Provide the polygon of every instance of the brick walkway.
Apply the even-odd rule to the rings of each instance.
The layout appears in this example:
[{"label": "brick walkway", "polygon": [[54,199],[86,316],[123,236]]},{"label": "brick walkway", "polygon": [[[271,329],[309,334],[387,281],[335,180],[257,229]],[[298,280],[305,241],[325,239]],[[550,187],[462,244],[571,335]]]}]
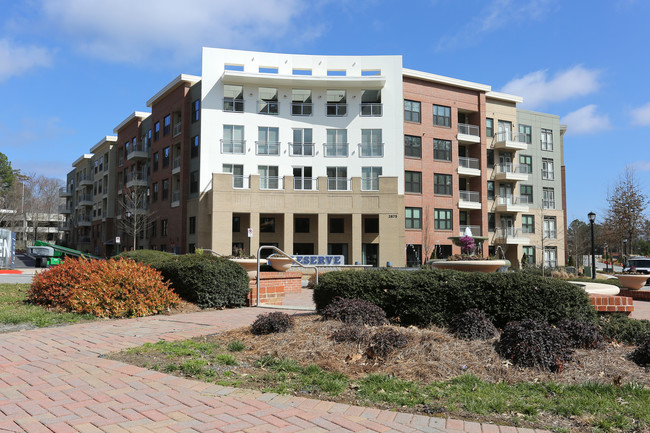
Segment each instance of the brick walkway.
[{"label": "brick walkway", "polygon": [[461,432],[533,432],[528,429],[519,429],[400,413],[281,395],[229,388],[180,378],[102,358],[103,354],[161,340],[177,340],[214,333],[251,323],[257,315],[270,310],[251,308],[100,322],[0,334],[0,432],[265,432]]}]

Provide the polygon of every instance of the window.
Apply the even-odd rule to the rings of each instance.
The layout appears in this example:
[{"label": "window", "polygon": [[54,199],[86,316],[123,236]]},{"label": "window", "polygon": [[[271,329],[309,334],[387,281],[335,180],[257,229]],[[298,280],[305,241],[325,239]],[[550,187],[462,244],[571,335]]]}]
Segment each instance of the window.
[{"label": "window", "polygon": [[237,233],[239,233],[241,230],[241,220],[239,216],[233,216],[232,219],[232,232]]},{"label": "window", "polygon": [[327,167],[328,186],[328,190],[348,190],[347,167]]},{"label": "window", "polygon": [[548,151],[553,151],[553,135],[552,130],[546,129],[541,129],[541,150]]},{"label": "window", "polygon": [[447,140],[434,139],[434,160],[451,161],[451,145],[452,147],[451,141]]},{"label": "window", "polygon": [[329,221],[329,233],[344,233],[345,226],[344,222],[344,218],[330,218]]},{"label": "window", "polygon": [[493,168],[494,166],[494,150],[492,149],[487,149],[486,151],[487,167],[489,168]]},{"label": "window", "polygon": [[270,88],[260,87],[259,90],[258,113],[263,114],[276,115],[279,113],[278,92],[277,88]]},{"label": "window", "polygon": [[258,172],[260,176],[259,183],[260,181],[260,189],[279,189],[279,179],[278,175],[279,171],[277,166],[258,166]]},{"label": "window", "polygon": [[531,265],[535,264],[535,247],[533,246],[523,246],[523,253],[526,259],[526,263]]},{"label": "window", "polygon": [[417,136],[405,135],[404,139],[405,147],[405,157],[416,158],[421,158],[421,151],[422,153],[421,144],[421,137]]},{"label": "window", "polygon": [[188,220],[188,233],[191,234],[195,234],[196,232],[196,218],[195,216],[191,216]]},{"label": "window", "polygon": [[280,153],[279,132],[279,128],[275,127],[258,127],[258,140],[256,143],[256,155],[279,155]]},{"label": "window", "polygon": [[244,186],[243,165],[231,164],[223,164],[222,169],[222,173],[232,173],[233,177],[233,188],[243,188]]},{"label": "window", "polygon": [[327,129],[327,141],[325,149],[325,157],[348,157],[347,129]]},{"label": "window", "polygon": [[309,218],[299,217],[295,217],[294,220],[294,229],[295,233],[309,233],[310,231],[310,220]]},{"label": "window", "polygon": [[492,118],[486,118],[486,134],[488,138],[492,138],[494,135],[494,119]]},{"label": "window", "polygon": [[529,155],[520,155],[519,157],[520,163],[520,167],[521,173],[532,173],[532,157]]},{"label": "window", "polygon": [[545,187],[544,189],[543,187],[543,209],[555,209],[555,202],[554,189]]},{"label": "window", "polygon": [[406,267],[417,267],[421,266],[422,262],[422,245],[418,244],[414,245],[415,244],[409,244],[406,249]]},{"label": "window", "polygon": [[413,122],[420,123],[421,121],[421,103],[417,101],[405,100],[404,103],[404,117],[405,121],[409,122]]},{"label": "window", "polygon": [[447,127],[451,127],[450,107],[437,105],[433,105],[433,125]]},{"label": "window", "polygon": [[193,137],[192,138],[191,143],[190,154],[190,158],[195,158],[199,156],[200,144],[199,136],[197,135]]},{"label": "window", "polygon": [[162,182],[162,200],[166,200],[168,198],[169,192],[169,181],[168,179],[164,179]]},{"label": "window", "polygon": [[522,233],[526,233],[531,234],[535,233],[535,230],[534,215],[522,215]]},{"label": "window", "polygon": [[452,230],[452,209],[434,209],[434,229],[439,230]]},{"label": "window", "polygon": [[168,235],[168,221],[167,219],[163,219],[162,221],[161,219],[161,236],[163,236],[163,237]]},{"label": "window", "polygon": [[422,176],[421,172],[411,171],[405,171],[405,192],[410,193],[416,193],[421,194],[422,190]]},{"label": "window", "polygon": [[158,184],[156,181],[152,186],[152,202],[157,202],[158,198]]},{"label": "window", "polygon": [[545,215],[544,220],[544,238],[547,239],[556,239],[557,237],[556,224],[556,218],[554,217],[546,217]]},{"label": "window", "polygon": [[292,89],[292,99],[291,114],[295,116],[312,116],[312,90]]},{"label": "window", "polygon": [[297,128],[293,130],[293,141],[290,146],[290,152],[291,156],[314,156],[313,132],[311,128]]},{"label": "window", "polygon": [[494,181],[488,181],[487,184],[487,196],[488,200],[494,200],[495,198],[495,189]]},{"label": "window", "polygon": [[154,141],[156,141],[159,139],[160,133],[160,123],[159,121],[154,123]]},{"label": "window", "polygon": [[557,266],[557,247],[545,247],[544,250],[544,266],[547,267],[552,268],[556,268]]},{"label": "window", "polygon": [[200,100],[197,99],[192,102],[191,117],[191,122],[194,123],[200,120]]},{"label": "window", "polygon": [[543,158],[542,161],[542,179],[545,180],[554,180],[554,166],[553,159]]},{"label": "window", "polygon": [[231,85],[224,85],[224,90],[223,111],[230,112],[244,112],[243,86]]},{"label": "window", "polygon": [[278,74],[278,67],[266,67],[260,66],[258,70],[260,72],[258,73],[274,74]]},{"label": "window", "polygon": [[162,166],[164,168],[169,166],[170,162],[170,147],[168,146],[163,149],[163,153]]},{"label": "window", "polygon": [[368,217],[364,219],[364,233],[379,233],[379,218],[375,217]]},{"label": "window", "polygon": [[382,129],[362,129],[362,139],[360,153],[359,157],[383,157]]},{"label": "window", "polygon": [[405,229],[422,229],[422,214],[421,216],[422,209],[413,207],[414,208],[408,207],[405,210]]},{"label": "window", "polygon": [[520,195],[522,204],[532,204],[533,202],[533,186],[531,185],[520,185]]},{"label": "window", "polygon": [[496,219],[495,217],[495,213],[488,213],[488,231],[490,232],[494,232],[495,230],[495,223]]},{"label": "window", "polygon": [[305,167],[293,167],[294,186],[294,190],[312,190],[316,183],[312,178],[312,167],[307,166]]},{"label": "window", "polygon": [[240,125],[223,125],[223,136],[221,152],[225,154],[245,154],[244,126]]},{"label": "window", "polygon": [[364,191],[378,191],[379,187],[378,183],[379,181],[379,177],[382,173],[382,167],[362,167],[362,178],[361,189]]},{"label": "window", "polygon": [[163,122],[163,136],[168,135],[171,131],[171,115],[169,114],[165,116]]},{"label": "window", "polygon": [[520,124],[519,127],[519,131],[520,135],[519,139],[527,144],[531,144],[532,142],[532,130],[531,126],[527,125],[524,125]]},{"label": "window", "polygon": [[190,174],[190,183],[189,190],[190,194],[195,194],[199,192],[199,172],[197,169],[196,171],[192,171]]},{"label": "window", "polygon": [[346,90],[327,90],[327,95],[326,112],[327,116],[336,116],[338,117],[347,115],[347,109]]},{"label": "window", "polygon": [[381,90],[361,90],[361,108],[360,115],[366,117],[378,117],[382,116]]},{"label": "window", "polygon": [[152,162],[153,167],[153,171],[157,171],[158,170],[159,162],[159,153],[157,152],[156,151],[153,155],[153,164]]},{"label": "window", "polygon": [[344,70],[329,70],[328,68],[327,72],[327,76],[346,76],[346,71]]},{"label": "window", "polygon": [[443,195],[452,195],[452,176],[444,174],[434,174],[434,194]]},{"label": "window", "polygon": [[260,217],[260,232],[265,233],[274,233],[275,231],[275,217]]}]

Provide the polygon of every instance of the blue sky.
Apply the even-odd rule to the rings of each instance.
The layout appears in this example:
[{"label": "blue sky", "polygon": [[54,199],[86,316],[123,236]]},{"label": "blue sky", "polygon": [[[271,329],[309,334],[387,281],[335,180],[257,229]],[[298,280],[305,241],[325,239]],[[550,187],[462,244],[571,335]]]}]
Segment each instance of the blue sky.
[{"label": "blue sky", "polygon": [[650,2],[639,0],[586,1],[536,0],[416,0],[409,2],[373,0],[183,0],[0,0],[0,149],[21,172],[64,178],[74,161],[135,110],[148,111],[145,102],[179,73],[200,74],[202,46],[305,54],[360,55],[400,54],[405,67],[491,85],[492,89],[524,96],[524,108],[560,115],[569,128],[565,138],[565,164],[567,168],[568,218],[584,220],[591,209],[601,216],[606,208],[607,192],[627,165],[633,165],[641,187],[647,192],[650,185],[650,155],[647,150],[650,127],[650,94],[648,83],[650,64]]}]

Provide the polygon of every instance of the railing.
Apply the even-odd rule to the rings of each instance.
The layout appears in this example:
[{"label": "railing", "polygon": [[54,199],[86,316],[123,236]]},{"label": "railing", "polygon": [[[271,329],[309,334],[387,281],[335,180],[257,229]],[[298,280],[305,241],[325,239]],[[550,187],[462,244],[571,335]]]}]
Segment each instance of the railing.
[{"label": "railing", "polygon": [[72,193],[71,188],[65,186],[60,188],[59,189],[59,195],[62,196],[69,195]]},{"label": "railing", "polygon": [[349,190],[349,179],[345,177],[328,177],[328,191],[345,191]]},{"label": "railing", "polygon": [[465,236],[465,232],[468,227],[471,231],[472,236],[481,236],[481,227],[476,225],[460,225],[459,228],[460,230],[459,235],[461,236]]},{"label": "railing", "polygon": [[471,202],[480,203],[480,193],[476,191],[468,191],[460,190],[459,193],[460,201]]},{"label": "railing", "polygon": [[313,191],[318,190],[318,178],[312,178],[294,177],[294,190],[306,190]]},{"label": "railing", "polygon": [[183,123],[179,122],[173,125],[173,135],[174,137],[178,135],[182,132],[182,124]]},{"label": "railing", "polygon": [[504,130],[496,133],[495,138],[496,142],[500,142],[511,141],[518,142],[523,144],[527,144],[527,137],[525,133],[518,132],[514,133],[509,130]]},{"label": "railing", "polygon": [[326,103],[326,115],[332,117],[342,117],[347,115],[347,103]]},{"label": "railing", "polygon": [[66,204],[63,204],[59,205],[59,213],[72,212],[72,210],[73,210],[71,206]]},{"label": "railing", "polygon": [[314,156],[315,152],[314,153],[315,147],[314,143],[289,143],[290,156]]},{"label": "railing", "polygon": [[245,176],[241,175],[233,175],[233,188],[242,189],[246,188],[246,189],[250,188],[250,177]]},{"label": "railing", "polygon": [[324,143],[324,157],[348,157],[348,143]]},{"label": "railing", "polygon": [[88,175],[81,175],[83,176],[79,176],[78,181],[80,183],[86,181],[92,182],[93,181],[93,177]]},{"label": "railing", "polygon": [[528,196],[523,196],[507,195],[505,196],[498,196],[498,203],[501,205],[512,205],[517,204],[526,205],[530,204],[530,201]]},{"label": "railing", "polygon": [[260,141],[256,141],[256,155],[276,156],[280,155],[280,142]]},{"label": "railing", "polygon": [[147,181],[147,173],[144,171],[134,171],[132,172],[127,172],[126,176],[126,180],[127,182],[136,181]]},{"label": "railing", "polygon": [[246,140],[227,140],[221,139],[221,154],[245,154],[246,152],[245,146]]},{"label": "railing", "polygon": [[180,190],[174,190],[176,191],[172,191],[171,198],[171,202],[179,202],[180,200]]},{"label": "railing", "polygon": [[129,147],[126,153],[128,159],[128,156],[135,152],[148,152],[148,148],[144,143],[140,142],[136,143],[136,144]]},{"label": "railing", "polygon": [[556,239],[557,237],[557,231],[553,229],[544,229],[544,238],[547,239]]},{"label": "railing", "polygon": [[542,200],[543,208],[544,209],[555,209],[555,200],[545,199],[546,200]]},{"label": "railing", "polygon": [[458,133],[466,135],[469,135],[479,137],[480,135],[480,130],[479,126],[475,125],[460,123],[458,125]]},{"label": "railing", "polygon": [[283,178],[278,176],[260,176],[259,179],[260,185],[260,189],[270,190],[274,190],[283,189]]},{"label": "railing", "polygon": [[223,111],[228,112],[244,112],[244,99],[224,98],[223,103]]},{"label": "railing", "polygon": [[505,163],[499,163],[495,165],[495,167],[498,173],[530,174],[531,170],[529,165],[524,165],[520,164],[516,165],[510,161]]},{"label": "railing", "polygon": [[360,115],[363,117],[381,117],[383,114],[383,103],[361,103],[360,108]]},{"label": "railing", "polygon": [[292,102],[291,107],[291,114],[294,116],[311,116],[313,111],[313,104],[304,102]]},{"label": "railing", "polygon": [[77,223],[80,224],[85,223],[89,224],[91,223],[91,219],[89,216],[85,215],[82,215],[77,218]]},{"label": "railing", "polygon": [[480,169],[480,163],[479,159],[475,158],[463,157],[459,157],[459,167],[461,167],[471,169]]},{"label": "railing", "polygon": [[552,170],[542,170],[542,179],[545,180],[554,180],[554,171]]},{"label": "railing", "polygon": [[93,195],[91,194],[80,194],[78,197],[78,202],[92,202],[93,200]]},{"label": "railing", "polygon": [[260,114],[277,115],[279,112],[279,102],[275,101],[258,101],[258,113]]},{"label": "railing", "polygon": [[359,157],[384,157],[384,143],[360,143],[359,146]]},{"label": "railing", "polygon": [[521,236],[522,232],[521,228],[507,227],[509,228],[497,228],[496,233],[496,237],[501,239],[512,238],[517,238]]},{"label": "railing", "polygon": [[179,155],[177,156],[175,156],[172,161],[172,169],[180,168],[181,166],[181,156]]},{"label": "railing", "polygon": [[540,139],[540,142],[541,150],[549,151],[553,151],[553,142],[551,139],[550,141],[548,140]]}]

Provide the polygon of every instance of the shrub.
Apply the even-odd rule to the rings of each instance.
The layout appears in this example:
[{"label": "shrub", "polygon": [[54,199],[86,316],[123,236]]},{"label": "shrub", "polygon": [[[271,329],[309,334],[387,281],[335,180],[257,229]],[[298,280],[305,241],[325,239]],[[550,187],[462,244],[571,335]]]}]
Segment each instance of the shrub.
[{"label": "shrub", "polygon": [[157,264],[171,258],[175,256],[174,254],[167,252],[155,250],[135,250],[133,251],[125,251],[120,253],[118,257],[131,259],[137,262],[157,268]]},{"label": "shrub", "polygon": [[128,259],[94,260],[67,258],[61,264],[35,275],[27,298],[36,304],[57,306],[69,311],[92,314],[98,317],[126,317],[143,316],[160,313],[179,302],[178,296],[170,289],[168,284],[163,282],[159,272],[147,266]]},{"label": "shrub", "polygon": [[263,315],[259,315],[255,321],[251,326],[251,332],[255,335],[263,335],[281,332],[285,332],[294,327],[294,322],[292,317],[285,313],[279,312],[271,312]]},{"label": "shrub", "polygon": [[650,337],[650,321],[633,319],[621,313],[607,313],[600,316],[599,321],[600,327],[604,335],[611,340],[627,344],[641,344]]},{"label": "shrub", "polygon": [[474,309],[470,309],[456,316],[451,320],[449,328],[450,332],[459,338],[467,340],[485,340],[490,339],[498,335],[498,331],[482,310]]},{"label": "shrub", "polygon": [[484,274],[443,270],[423,270],[408,272],[396,270],[379,270],[375,271],[344,271],[330,272],[321,276],[319,283],[314,289],[313,298],[319,313],[337,297],[343,297],[368,301],[382,308],[388,317],[396,320],[405,325],[427,326],[432,323],[441,326],[447,326],[453,317],[473,308],[482,310],[495,326],[500,327],[511,321],[530,319],[543,320],[554,324],[566,318],[587,322],[594,321],[597,316],[589,301],[588,294],[578,286],[559,280],[518,272]]},{"label": "shrub", "polygon": [[172,257],[156,264],[163,276],[170,281],[173,288],[183,299],[196,304],[202,308],[211,308],[234,307],[245,305],[249,289],[249,278],[243,267],[229,260],[214,256],[191,254]]},{"label": "shrub", "polygon": [[387,323],[386,314],[381,308],[367,301],[356,299],[352,299],[337,297],[320,312],[323,320],[338,320],[344,323],[353,324],[375,326],[380,326]]},{"label": "shrub", "polygon": [[603,335],[599,327],[594,323],[574,321],[574,320],[565,319],[558,324],[558,328],[567,335],[569,344],[574,348],[594,349],[602,346],[604,340]]},{"label": "shrub", "polygon": [[631,360],[641,366],[647,366],[650,362],[650,337],[642,343],[637,348],[630,356]]},{"label": "shrub", "polygon": [[560,372],[564,367],[564,363],[571,361],[572,350],[568,341],[568,337],[560,330],[551,326],[547,322],[536,320],[526,320],[518,322],[512,322],[506,325],[496,346],[497,352],[503,357],[511,361],[517,366],[528,367],[537,367],[554,372]]},{"label": "shrub", "polygon": [[336,342],[345,343],[365,344],[369,342],[370,335],[368,331],[365,327],[353,324],[345,324],[333,332],[329,337]]},{"label": "shrub", "polygon": [[407,335],[403,334],[394,328],[387,327],[385,328],[381,328],[377,330],[370,340],[370,344],[366,352],[369,358],[385,358],[395,350],[405,347],[408,343],[409,339]]}]

